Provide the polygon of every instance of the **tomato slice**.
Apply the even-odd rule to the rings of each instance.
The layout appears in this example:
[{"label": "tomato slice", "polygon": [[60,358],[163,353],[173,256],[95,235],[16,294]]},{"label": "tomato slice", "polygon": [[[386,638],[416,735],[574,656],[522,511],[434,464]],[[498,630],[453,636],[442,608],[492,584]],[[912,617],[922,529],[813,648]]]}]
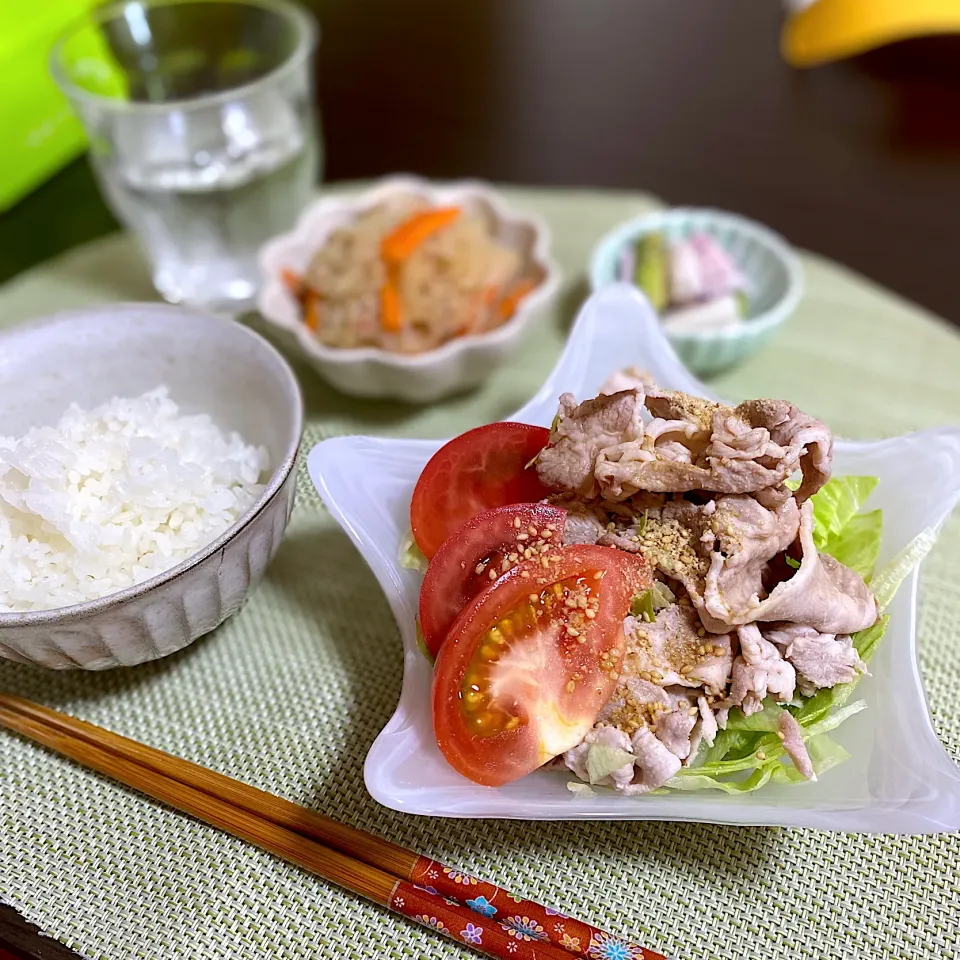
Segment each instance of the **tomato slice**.
[{"label": "tomato slice", "polygon": [[567,515],[565,510],[545,504],[514,504],[483,512],[465,523],[441,545],[430,561],[421,589],[419,610],[421,629],[426,646],[435,657],[455,620],[467,603],[483,589],[526,558],[545,553],[549,547],[560,547]]},{"label": "tomato slice", "polygon": [[450,631],[437,657],[433,686],[433,716],[438,745],[449,763],[464,776],[483,785],[498,786],[520,778],[580,742],[596,721],[597,716],[614,691],[624,655],[623,621],[637,587],[651,578],[641,559],[610,547],[577,544],[543,556],[548,561],[526,561],[489,586],[465,608]]},{"label": "tomato slice", "polygon": [[530,462],[548,442],[549,432],[546,428],[511,422],[501,422],[473,429],[449,441],[427,463],[415,487],[411,504],[411,526],[414,538],[426,557],[431,558],[447,538],[465,522],[485,510],[500,506],[541,500],[550,493],[540,482]]}]

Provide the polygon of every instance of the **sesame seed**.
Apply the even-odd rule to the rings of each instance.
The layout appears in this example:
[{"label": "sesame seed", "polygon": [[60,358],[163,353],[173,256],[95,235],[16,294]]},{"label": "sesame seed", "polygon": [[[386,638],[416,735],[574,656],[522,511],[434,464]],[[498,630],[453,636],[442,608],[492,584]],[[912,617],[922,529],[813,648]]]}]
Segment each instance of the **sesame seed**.
[{"label": "sesame seed", "polygon": [[603,575],[602,571],[596,571],[593,577],[594,580],[599,580],[601,579]]},{"label": "sesame seed", "polygon": [[705,637],[706,633],[705,629],[701,626],[697,631],[698,638],[699,637]]},{"label": "sesame seed", "polygon": [[552,537],[553,533],[552,529],[548,528],[548,529],[543,530],[541,535],[545,539],[549,539]]},{"label": "sesame seed", "polygon": [[537,593],[530,593],[529,598],[530,602],[533,603],[537,602],[539,598]]},{"label": "sesame seed", "polygon": [[581,644],[586,644],[586,638],[581,636],[580,638],[579,636],[578,643]]},{"label": "sesame seed", "polygon": [[529,578],[530,575],[528,571],[524,570],[522,571],[521,572],[521,577],[524,578]]},{"label": "sesame seed", "polygon": [[525,533],[517,534],[516,539],[519,541],[525,541],[529,539],[529,535]]},{"label": "sesame seed", "polygon": [[541,564],[543,568],[547,569],[549,565],[549,560],[545,557],[541,557]]},{"label": "sesame seed", "polygon": [[585,616],[589,619],[595,619],[596,615],[595,611],[591,609],[587,609],[585,612]]},{"label": "sesame seed", "polygon": [[530,548],[526,548],[523,552],[524,558],[528,560],[532,558],[533,554],[532,550]]},{"label": "sesame seed", "polygon": [[575,637],[579,636],[579,631],[572,627],[568,627],[567,632],[569,636]]},{"label": "sesame seed", "polygon": [[566,685],[566,689],[568,693],[572,693],[575,689],[576,685],[574,681],[570,680]]},{"label": "sesame seed", "polygon": [[530,524],[527,529],[530,536],[534,537],[538,536],[538,531],[536,527]]},{"label": "sesame seed", "polygon": [[518,529],[521,527],[521,521],[519,517],[515,517],[514,520],[514,527]]},{"label": "sesame seed", "polygon": [[493,569],[491,569],[488,575],[490,580],[494,580],[497,579],[497,571]]},{"label": "sesame seed", "polygon": [[785,740],[785,735],[782,731],[778,731],[777,734],[778,738],[782,741]]},{"label": "sesame seed", "polygon": [[756,755],[758,760],[762,761],[766,759],[766,754],[762,751],[758,751]]},{"label": "sesame seed", "polygon": [[479,563],[474,570],[477,575],[482,575],[486,567],[486,563]]}]

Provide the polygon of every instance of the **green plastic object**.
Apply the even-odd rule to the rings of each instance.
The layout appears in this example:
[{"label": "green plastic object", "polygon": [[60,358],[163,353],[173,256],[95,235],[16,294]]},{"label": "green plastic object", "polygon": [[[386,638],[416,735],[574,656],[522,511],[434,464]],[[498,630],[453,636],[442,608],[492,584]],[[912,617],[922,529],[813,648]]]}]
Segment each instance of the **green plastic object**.
[{"label": "green plastic object", "polygon": [[3,132],[3,149],[0,153],[0,213],[12,206],[69,162],[83,152],[86,142],[82,126],[74,114],[65,95],[58,89],[49,72],[48,63],[51,47],[60,35],[98,4],[93,0],[50,0],[29,4],[16,0],[0,0],[0,128]]}]

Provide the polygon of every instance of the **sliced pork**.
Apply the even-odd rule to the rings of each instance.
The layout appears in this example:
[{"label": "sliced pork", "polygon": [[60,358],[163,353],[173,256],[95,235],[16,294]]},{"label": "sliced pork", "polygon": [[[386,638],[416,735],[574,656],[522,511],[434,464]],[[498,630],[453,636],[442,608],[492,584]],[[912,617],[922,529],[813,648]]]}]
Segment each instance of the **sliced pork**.
[{"label": "sliced pork", "polygon": [[733,663],[732,680],[728,697],[730,703],[740,707],[745,717],[762,710],[763,701],[768,694],[781,701],[789,701],[793,697],[796,685],[796,675],[794,667],[784,659],[775,645],[764,638],[755,624],[738,627],[737,633],[740,644],[740,654]]},{"label": "sliced pork", "polygon": [[594,475],[597,459],[603,449],[643,436],[643,396],[635,389],[588,400],[578,405],[573,395],[566,393],[561,396],[558,414],[547,445],[537,458],[537,472],[541,482],[550,489],[572,493],[586,500],[594,497],[598,491]]},{"label": "sliced pork", "polygon": [[689,756],[692,748],[691,736],[697,722],[698,710],[686,696],[680,695],[672,697],[672,710],[661,712],[656,719],[655,732],[656,736],[674,755],[683,760]]},{"label": "sliced pork", "polygon": [[719,637],[706,635],[692,606],[675,603],[661,609],[652,623],[630,616],[624,622],[626,649],[622,671],[625,677],[634,677],[665,687],[673,685],[695,688],[707,684],[715,690],[725,689],[732,667],[732,645],[728,636]]},{"label": "sliced pork", "polygon": [[833,687],[838,684],[851,682],[860,674],[866,672],[866,667],[856,650],[850,637],[822,633],[807,625],[793,624],[782,624],[773,629],[763,629],[764,636],[779,647],[785,658],[795,667],[800,691],[805,696],[812,695],[817,689]]},{"label": "sliced pork", "polygon": [[776,585],[767,598],[758,604],[750,604],[738,610],[732,610],[723,618],[724,622],[741,624],[753,621],[787,621],[806,625],[828,634],[852,634],[876,623],[878,612],[875,598],[860,576],[829,555],[818,553],[813,542],[813,505],[808,502],[802,506],[800,519],[801,565],[790,578]]},{"label": "sliced pork", "polygon": [[812,762],[803,739],[803,730],[799,723],[793,715],[785,710],[778,716],[778,735],[782,742],[786,752],[793,762],[797,770],[808,780],[816,781],[817,777],[814,771]]},{"label": "sliced pork", "polygon": [[625,795],[635,795],[647,793],[662,786],[679,771],[683,762],[673,753],[648,729],[644,727],[638,730],[631,739],[631,746],[636,759],[635,780],[621,789]]}]

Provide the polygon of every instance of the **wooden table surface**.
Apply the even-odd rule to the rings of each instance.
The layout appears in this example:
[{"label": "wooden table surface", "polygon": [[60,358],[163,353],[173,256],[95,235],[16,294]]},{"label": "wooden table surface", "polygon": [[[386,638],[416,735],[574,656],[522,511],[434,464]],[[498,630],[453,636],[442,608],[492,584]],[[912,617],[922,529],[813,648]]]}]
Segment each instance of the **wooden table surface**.
[{"label": "wooden table surface", "polygon": [[[403,170],[435,177],[476,176],[515,183],[645,189],[672,203],[712,205],[742,212],[779,230],[792,242],[837,259],[960,325],[960,244],[955,227],[960,213],[960,36],[913,40],[808,72],[792,71],[779,57],[780,5],[769,0],[481,0],[457,3],[446,0],[312,0],[324,28],[317,74],[327,144],[327,179],[370,177]],[[100,199],[85,161],[76,162],[0,219],[0,281],[117,226]],[[12,910],[0,907],[0,954],[55,960],[75,956],[54,942],[39,938]]]}]

